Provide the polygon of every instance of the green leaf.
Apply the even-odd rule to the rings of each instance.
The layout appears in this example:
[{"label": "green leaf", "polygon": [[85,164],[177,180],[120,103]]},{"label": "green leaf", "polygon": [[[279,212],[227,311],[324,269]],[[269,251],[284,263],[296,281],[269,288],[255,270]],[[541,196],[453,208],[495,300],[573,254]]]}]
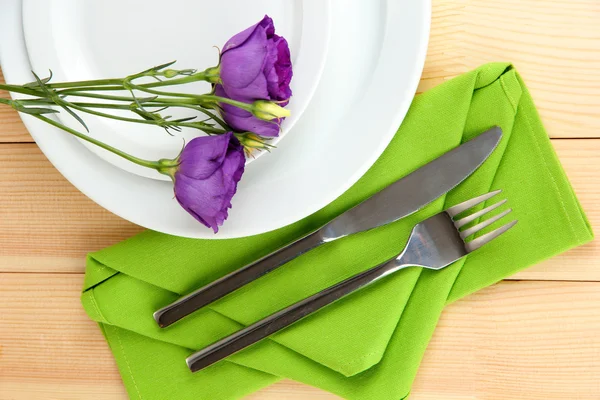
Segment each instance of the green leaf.
[{"label": "green leaf", "polygon": [[178,123],[190,121],[196,119],[196,116],[190,116],[192,117],[188,117],[174,120],[173,122],[177,122]]},{"label": "green leaf", "polygon": [[39,78],[39,77],[35,72],[31,71],[35,78],[38,84],[40,89],[47,95],[49,99],[62,108],[68,113],[72,116],[85,128],[88,133],[89,129],[83,120],[73,111],[66,105],[70,104],[64,100],[59,96],[52,90],[48,88],[43,80]]},{"label": "green leaf", "polygon": [[168,67],[176,63],[178,61],[176,60],[156,66],[150,68],[141,72],[140,74],[143,74],[151,72],[156,72]]},{"label": "green leaf", "polygon": [[152,97],[148,97],[138,98],[138,101],[141,103],[150,102],[155,100],[159,97],[157,96],[150,96]]},{"label": "green leaf", "polygon": [[81,117],[65,105],[63,104],[59,104],[59,106],[60,106],[78,121],[86,130],[89,134],[89,129],[86,124]]},{"label": "green leaf", "polygon": [[138,109],[133,109],[132,111],[134,112],[144,119],[149,121],[151,120],[155,120],[155,118],[153,114],[148,112],[144,110]]},{"label": "green leaf", "polygon": [[[23,87],[33,89],[40,87],[37,79],[36,81],[27,83],[23,85]],[[51,69],[49,69],[49,73],[50,75],[46,78],[41,79],[40,81],[44,84],[48,83],[52,78],[53,77],[53,73]]]},{"label": "green leaf", "polygon": [[39,115],[55,113],[59,113],[59,111],[54,109],[37,107],[31,107],[27,108],[23,107],[24,108],[19,108],[18,111],[26,114],[35,115]]}]

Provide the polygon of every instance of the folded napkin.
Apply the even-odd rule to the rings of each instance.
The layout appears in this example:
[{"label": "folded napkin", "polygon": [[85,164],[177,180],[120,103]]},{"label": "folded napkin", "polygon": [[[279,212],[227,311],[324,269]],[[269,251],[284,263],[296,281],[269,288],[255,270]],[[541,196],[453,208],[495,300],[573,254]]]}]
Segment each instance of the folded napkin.
[{"label": "folded napkin", "polygon": [[[88,315],[99,324],[113,352],[131,399],[202,399],[217,400],[238,398],[285,378],[315,386],[349,399],[398,400],[406,397],[444,305],[494,283],[526,267],[593,239],[592,231],[555,154],[529,94],[517,72],[508,64],[494,63],[458,77],[416,97],[405,120],[385,152],[360,181],[330,205],[299,222],[273,232],[247,238],[227,240],[190,240],[148,231],[122,243],[89,255],[82,301]],[[420,166],[497,124],[504,130],[503,139],[488,161],[461,185],[416,214],[389,225],[323,245],[165,330],[158,328],[152,317],[154,311],[188,292],[254,260],[318,226]],[[513,210],[512,217],[519,220],[517,226],[490,244],[440,272],[410,268],[393,275],[326,308],[291,327],[194,375],[188,371],[184,359],[193,352],[279,309],[396,255],[402,250],[413,224],[465,199],[501,188]]]}]

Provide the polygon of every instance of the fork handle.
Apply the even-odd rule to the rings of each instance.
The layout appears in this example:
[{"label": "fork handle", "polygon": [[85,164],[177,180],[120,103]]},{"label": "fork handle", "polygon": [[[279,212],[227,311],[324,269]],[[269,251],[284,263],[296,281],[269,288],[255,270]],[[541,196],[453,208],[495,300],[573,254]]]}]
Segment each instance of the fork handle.
[{"label": "fork handle", "polygon": [[337,284],[327,288],[311,296],[277,312],[229,336],[224,338],[189,356],[185,361],[192,372],[196,372],[221,360],[285,328],[312,313],[336,301],[349,294],[367,286],[372,283],[404,267],[398,264],[396,258],[394,258],[368,270],[353,276]]},{"label": "fork handle", "polygon": [[161,328],[165,328],[197,310],[219,299],[266,274],[302,254],[325,242],[321,239],[320,231],[317,230],[277,250],[272,253],[225,276],[181,298],[167,306],[158,310],[154,314],[154,318]]}]

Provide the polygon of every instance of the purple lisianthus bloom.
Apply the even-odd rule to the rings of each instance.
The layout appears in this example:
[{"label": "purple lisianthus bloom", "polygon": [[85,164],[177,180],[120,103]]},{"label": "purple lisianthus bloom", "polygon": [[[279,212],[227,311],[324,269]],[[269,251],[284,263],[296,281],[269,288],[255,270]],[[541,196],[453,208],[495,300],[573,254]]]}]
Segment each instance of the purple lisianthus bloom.
[{"label": "purple lisianthus bloom", "polygon": [[[266,121],[258,118],[248,111],[242,109],[228,104],[221,103],[221,114],[225,122],[231,127],[237,131],[243,132],[248,131],[252,132],[263,137],[275,137],[279,135],[280,130],[280,126],[282,119],[274,119],[270,121]],[[233,100],[244,101],[244,99],[228,96],[225,92],[222,85],[218,84],[215,87],[215,96],[232,98]]]},{"label": "purple lisianthus bloom", "polygon": [[292,94],[289,84],[292,78],[292,67],[289,48],[285,38],[276,35],[272,19],[265,15],[263,19],[258,23],[237,34],[227,41],[221,54],[220,71],[220,76],[225,92],[230,96],[239,98],[273,100],[280,101],[288,100]]},{"label": "purple lisianthus bloom", "polygon": [[[221,54],[220,65],[220,85],[217,85],[215,94],[235,100],[251,103],[255,100],[265,100],[281,102],[284,106],[291,96],[290,82],[293,74],[288,43],[284,38],[276,35],[273,20],[266,15],[260,22],[237,34],[227,41]],[[230,106],[224,105],[224,119],[235,129],[241,131],[249,130],[246,126],[253,125],[259,125],[258,131],[252,131],[262,136],[277,136],[279,131],[279,125],[262,121],[249,121],[255,118],[249,112]]]},{"label": "purple lisianthus bloom", "polygon": [[190,141],[185,147],[179,157],[179,163],[173,175],[175,196],[180,205],[197,220],[217,233],[219,228],[228,217],[228,210],[231,206],[231,200],[236,192],[237,184],[241,178],[244,171],[245,159],[243,147],[231,131],[222,135],[198,137]]}]

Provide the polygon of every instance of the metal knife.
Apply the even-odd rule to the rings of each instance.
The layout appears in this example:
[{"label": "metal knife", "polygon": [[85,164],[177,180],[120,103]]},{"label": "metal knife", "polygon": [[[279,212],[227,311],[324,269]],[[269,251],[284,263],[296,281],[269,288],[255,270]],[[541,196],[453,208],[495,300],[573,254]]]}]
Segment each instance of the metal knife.
[{"label": "metal knife", "polygon": [[502,131],[499,127],[495,127],[448,152],[390,185],[334,219],[320,228],[264,257],[213,282],[183,297],[154,313],[154,318],[161,328],[167,327],[197,310],[217,300],[260,277],[319,245],[356,233],[375,228],[396,221],[417,211],[453,188],[474,172],[491,154],[501,140]]}]

